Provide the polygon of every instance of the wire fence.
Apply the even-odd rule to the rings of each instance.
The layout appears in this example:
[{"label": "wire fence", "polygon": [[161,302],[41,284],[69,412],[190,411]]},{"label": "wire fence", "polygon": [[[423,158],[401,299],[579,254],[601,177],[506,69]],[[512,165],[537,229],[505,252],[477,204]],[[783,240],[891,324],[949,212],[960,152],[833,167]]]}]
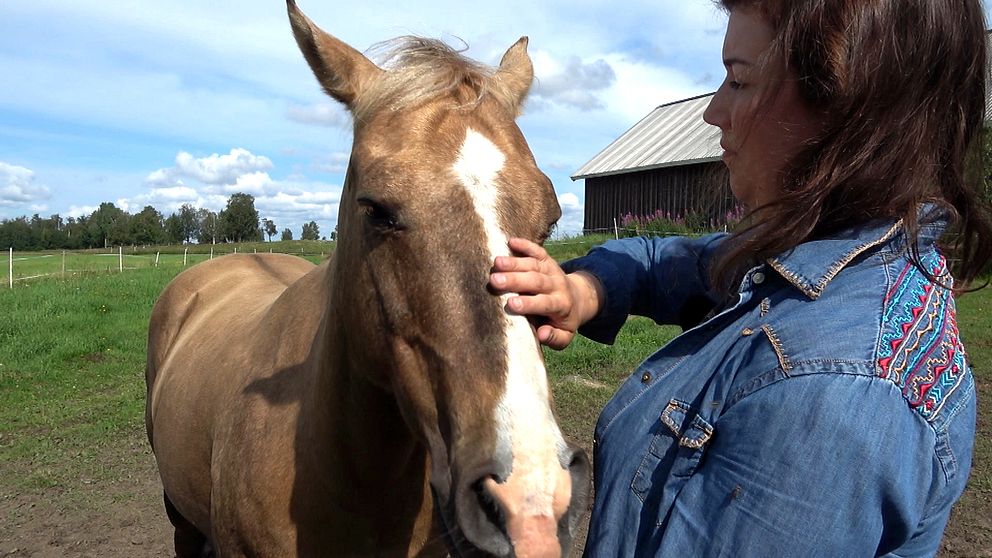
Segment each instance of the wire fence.
[{"label": "wire fence", "polygon": [[[228,244],[150,247],[144,246],[120,246],[97,250],[71,250],[16,252],[11,248],[0,254],[0,265],[6,276],[0,286],[13,289],[15,285],[48,278],[68,278],[84,274],[109,273],[122,273],[134,270],[163,267],[182,268],[229,254],[246,253],[277,253],[295,255],[318,263],[333,252],[336,242],[315,241],[296,243],[255,243],[238,245]],[[552,237],[546,245],[553,257],[563,259],[580,255],[593,246],[611,238],[640,235],[648,231],[617,226],[610,228],[583,230],[582,235]],[[648,232],[656,236],[674,236],[680,233]]]},{"label": "wire fence", "polygon": [[0,264],[7,273],[2,286],[13,289],[16,284],[47,278],[68,278],[84,274],[109,273],[122,273],[135,270],[163,267],[182,268],[229,254],[246,253],[278,253],[294,255],[316,262],[325,259],[333,250],[333,244],[321,250],[312,246],[280,249],[222,245],[210,246],[197,246],[193,249],[169,247],[164,250],[145,247],[115,247],[110,249],[73,251],[69,250],[42,252],[16,252],[10,248],[0,259]]}]

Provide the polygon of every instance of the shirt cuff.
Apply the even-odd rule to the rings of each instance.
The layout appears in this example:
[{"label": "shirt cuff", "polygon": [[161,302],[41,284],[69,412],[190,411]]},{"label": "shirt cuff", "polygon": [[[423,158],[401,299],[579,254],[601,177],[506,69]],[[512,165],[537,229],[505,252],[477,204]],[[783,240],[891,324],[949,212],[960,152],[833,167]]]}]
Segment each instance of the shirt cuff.
[{"label": "shirt cuff", "polygon": [[597,278],[603,287],[604,291],[604,300],[600,300],[600,307],[596,316],[579,328],[578,332],[589,339],[606,344],[613,344],[619,331],[624,324],[631,308],[631,294],[622,281],[617,280],[620,276],[620,270],[609,261],[591,256],[584,256],[561,263],[562,269],[567,273],[582,271],[589,273]]}]

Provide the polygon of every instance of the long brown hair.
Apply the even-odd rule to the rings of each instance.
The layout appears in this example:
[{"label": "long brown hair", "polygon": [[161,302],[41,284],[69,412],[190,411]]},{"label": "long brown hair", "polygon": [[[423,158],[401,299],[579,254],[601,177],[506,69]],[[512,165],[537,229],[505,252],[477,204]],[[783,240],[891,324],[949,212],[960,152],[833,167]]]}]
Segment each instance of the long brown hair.
[{"label": "long brown hair", "polygon": [[992,259],[992,226],[982,179],[980,139],[985,115],[986,40],[984,15],[979,0],[716,0],[725,10],[748,9],[764,16],[776,32],[768,59],[785,61],[786,70],[798,76],[801,99],[824,117],[824,129],[787,166],[779,200],[755,211],[724,245],[711,270],[715,286],[731,289],[748,267],[811,239],[875,218],[903,219],[910,256],[919,266],[917,208],[928,201],[948,208],[954,218],[948,245],[958,289],[966,287]]}]

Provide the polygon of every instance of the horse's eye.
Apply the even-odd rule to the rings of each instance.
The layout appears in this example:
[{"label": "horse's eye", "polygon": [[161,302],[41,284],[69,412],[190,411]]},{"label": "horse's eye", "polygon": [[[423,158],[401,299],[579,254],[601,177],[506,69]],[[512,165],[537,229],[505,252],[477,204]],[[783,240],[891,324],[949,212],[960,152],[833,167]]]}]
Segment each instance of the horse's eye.
[{"label": "horse's eye", "polygon": [[362,213],[368,223],[375,228],[386,232],[401,229],[395,211],[390,208],[386,205],[367,198],[363,198],[358,200]]}]

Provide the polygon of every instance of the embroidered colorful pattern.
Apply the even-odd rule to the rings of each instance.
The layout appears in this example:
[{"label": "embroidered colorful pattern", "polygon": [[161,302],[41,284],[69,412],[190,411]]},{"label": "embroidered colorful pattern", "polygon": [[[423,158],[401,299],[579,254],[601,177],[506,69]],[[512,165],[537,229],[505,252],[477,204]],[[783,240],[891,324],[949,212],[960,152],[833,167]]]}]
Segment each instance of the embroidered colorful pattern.
[{"label": "embroidered colorful pattern", "polygon": [[[892,381],[900,387],[910,406],[916,408],[926,420],[933,420],[940,412],[945,402],[965,379],[966,361],[965,353],[959,338],[953,297],[949,290],[932,283],[912,264],[907,264],[887,294],[882,319],[883,330],[878,361],[879,375]],[[944,258],[938,254],[933,254],[922,262],[934,276],[949,283],[951,279]]]}]

